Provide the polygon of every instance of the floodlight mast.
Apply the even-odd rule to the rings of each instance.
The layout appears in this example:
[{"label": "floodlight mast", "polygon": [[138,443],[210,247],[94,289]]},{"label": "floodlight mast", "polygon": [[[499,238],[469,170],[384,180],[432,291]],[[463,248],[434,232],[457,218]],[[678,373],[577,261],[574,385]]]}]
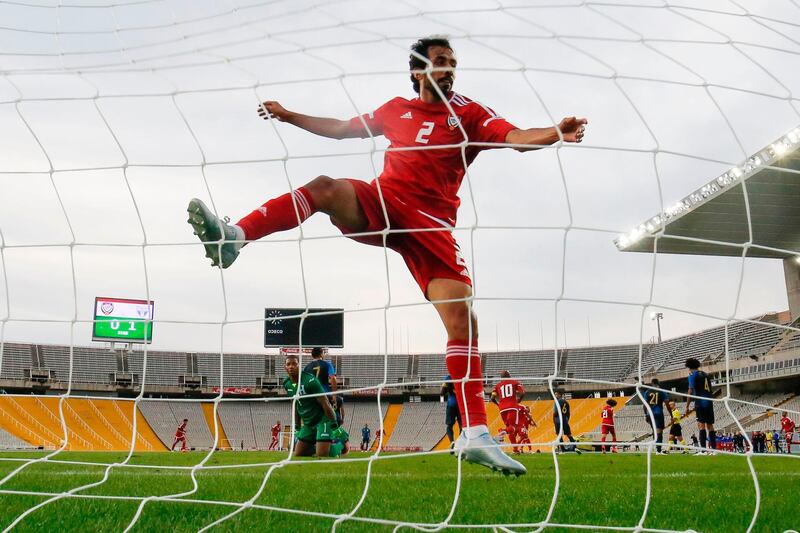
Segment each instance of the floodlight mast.
[{"label": "floodlight mast", "polygon": [[663,313],[661,312],[653,312],[655,313],[651,313],[651,320],[655,320],[657,324],[658,342],[659,343],[663,342],[662,341],[662,337],[660,324],[660,320],[663,319]]}]

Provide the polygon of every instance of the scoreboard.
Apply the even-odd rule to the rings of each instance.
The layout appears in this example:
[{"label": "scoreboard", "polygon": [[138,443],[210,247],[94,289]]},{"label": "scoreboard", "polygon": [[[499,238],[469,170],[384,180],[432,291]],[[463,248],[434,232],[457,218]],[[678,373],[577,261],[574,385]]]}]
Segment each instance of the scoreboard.
[{"label": "scoreboard", "polygon": [[148,300],[96,297],[94,307],[94,320],[92,340],[96,341],[136,343],[152,343],[152,326],[154,303]]},{"label": "scoreboard", "polygon": [[[343,334],[344,310],[340,308],[329,309],[281,308],[266,308],[265,313],[264,347],[320,347],[343,348]],[[302,322],[302,328],[300,315],[308,310],[308,314]]]}]

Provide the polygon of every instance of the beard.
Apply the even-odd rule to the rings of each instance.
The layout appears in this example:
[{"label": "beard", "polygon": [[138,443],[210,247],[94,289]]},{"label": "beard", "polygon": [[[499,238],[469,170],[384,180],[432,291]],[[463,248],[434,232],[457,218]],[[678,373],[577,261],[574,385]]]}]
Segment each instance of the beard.
[{"label": "beard", "polygon": [[[446,97],[448,93],[452,90],[454,79],[447,77],[436,81],[436,85],[444,96]],[[431,88],[431,91],[436,99],[443,100],[435,88]]]}]

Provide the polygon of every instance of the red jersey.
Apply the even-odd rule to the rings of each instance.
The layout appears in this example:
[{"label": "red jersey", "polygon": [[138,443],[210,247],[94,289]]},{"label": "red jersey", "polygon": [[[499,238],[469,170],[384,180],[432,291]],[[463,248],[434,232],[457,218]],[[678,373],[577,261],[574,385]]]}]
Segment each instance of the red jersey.
[{"label": "red jersey", "polygon": [[787,417],[782,417],[780,423],[781,421],[781,425],[783,432],[787,433],[791,433],[793,432],[795,428],[795,424],[792,420]]},{"label": "red jersey", "polygon": [[280,432],[282,428],[280,424],[276,424],[271,427],[271,433],[273,437],[277,437]]},{"label": "red jersey", "polygon": [[186,432],[186,423],[182,423],[176,430],[175,436],[178,437],[184,437]]},{"label": "red jersey", "polygon": [[[394,98],[372,112],[350,120],[350,131],[364,138],[382,135],[390,141],[390,149],[425,148],[446,145],[457,145],[467,140],[471,143],[504,143],[508,133],[516,128],[489,108],[451,91],[448,102],[456,116],[451,115],[445,102],[426,103],[418,98],[410,100],[400,97]],[[424,208],[425,212],[454,225],[460,201],[457,194],[466,170],[461,148],[456,146],[450,148],[389,151],[385,152],[384,169],[379,179],[380,188],[389,190],[400,199],[415,207]],[[466,165],[471,164],[479,152],[492,147],[469,145],[465,150]],[[459,126],[466,132],[466,139]]]},{"label": "red jersey", "polygon": [[601,425],[614,426],[614,412],[613,407],[608,405],[604,405],[601,412]]},{"label": "red jersey", "polygon": [[498,399],[499,409],[502,411],[508,409],[512,409],[518,407],[517,393],[524,394],[524,390],[519,381],[511,379],[504,379],[495,386],[492,393],[492,397]]},{"label": "red jersey", "polygon": [[519,419],[519,424],[521,427],[528,428],[532,423],[532,419],[528,410],[522,405],[518,405],[517,407]]}]

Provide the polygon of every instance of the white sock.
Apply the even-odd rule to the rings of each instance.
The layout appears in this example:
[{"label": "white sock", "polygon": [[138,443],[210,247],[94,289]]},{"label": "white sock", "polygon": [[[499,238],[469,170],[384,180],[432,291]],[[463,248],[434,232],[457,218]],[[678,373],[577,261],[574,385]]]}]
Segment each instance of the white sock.
[{"label": "white sock", "polygon": [[488,433],[488,427],[485,425],[475,425],[477,426],[468,427],[464,430],[467,438],[472,439],[476,438],[485,433]]},{"label": "white sock", "polygon": [[[245,234],[243,230],[240,226],[236,225],[230,226],[234,229],[235,233],[235,240],[240,241],[245,241]],[[246,243],[244,242],[238,242],[234,244],[235,248],[238,252]]]}]

